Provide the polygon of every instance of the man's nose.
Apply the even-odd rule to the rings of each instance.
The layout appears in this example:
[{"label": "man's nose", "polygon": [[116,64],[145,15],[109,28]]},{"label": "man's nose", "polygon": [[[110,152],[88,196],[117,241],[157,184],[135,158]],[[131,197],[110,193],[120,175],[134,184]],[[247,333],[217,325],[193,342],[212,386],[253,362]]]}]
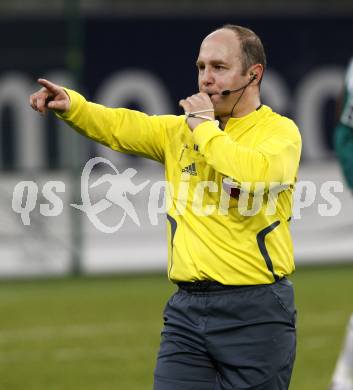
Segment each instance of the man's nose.
[{"label": "man's nose", "polygon": [[202,80],[201,80],[204,85],[209,85],[214,83],[214,76],[212,70],[208,68],[205,68],[203,73],[202,76]]}]

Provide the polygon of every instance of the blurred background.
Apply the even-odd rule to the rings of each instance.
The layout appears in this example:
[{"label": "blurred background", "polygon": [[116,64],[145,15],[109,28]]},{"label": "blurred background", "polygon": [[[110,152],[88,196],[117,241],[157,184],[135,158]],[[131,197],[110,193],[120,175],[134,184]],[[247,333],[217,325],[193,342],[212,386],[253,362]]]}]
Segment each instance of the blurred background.
[{"label": "blurred background", "polygon": [[[79,91],[92,101],[110,106],[125,106],[152,114],[181,113],[177,102],[197,90],[196,58],[201,40],[212,30],[227,23],[240,24],[255,30],[262,39],[268,58],[268,66],[262,86],[262,100],[276,111],[294,119],[300,128],[303,140],[303,151],[296,202],[297,206],[292,223],[297,269],[294,279],[297,291],[299,346],[292,390],[327,389],[349,315],[353,307],[353,199],[343,179],[332,149],[332,138],[335,121],[336,99],[342,90],[345,68],[353,53],[353,2],[346,0],[255,1],[125,0],[45,0],[0,1],[0,6],[0,246],[0,304],[2,315],[0,321],[0,389],[151,389],[154,361],[158,348],[163,305],[174,288],[166,279],[167,244],[161,195],[152,185],[163,178],[163,167],[156,163],[131,156],[121,156],[76,134],[52,115],[41,116],[30,110],[27,97],[38,88],[36,78],[43,77]],[[137,211],[140,227],[129,218],[124,221],[124,210],[113,204],[98,217],[104,226],[115,227],[124,222],[119,230],[111,234],[99,231],[84,213],[71,207],[70,203],[81,204],[81,173],[88,160],[96,155],[109,159],[120,174],[132,166],[137,172],[132,181],[137,185],[149,179],[149,184],[137,195],[130,198]],[[105,198],[109,186],[108,182],[89,191],[93,203]],[[101,163],[92,174],[93,179],[105,173],[114,173],[111,168]],[[154,214],[146,207],[150,198],[161,210]]]}]

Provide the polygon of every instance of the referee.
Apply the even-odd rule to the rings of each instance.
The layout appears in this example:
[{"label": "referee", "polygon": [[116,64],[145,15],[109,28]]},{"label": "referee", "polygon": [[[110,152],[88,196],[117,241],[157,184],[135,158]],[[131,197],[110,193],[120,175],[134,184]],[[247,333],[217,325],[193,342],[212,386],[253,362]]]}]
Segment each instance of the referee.
[{"label": "referee", "polygon": [[[296,335],[295,319],[296,315],[292,284],[286,277],[294,271],[293,249],[289,227],[294,187],[301,153],[301,139],[297,127],[291,120],[274,112],[260,102],[260,86],[266,65],[266,59],[262,43],[254,32],[241,26],[227,25],[209,34],[202,42],[197,60],[199,92],[178,102],[186,114],[179,116],[170,115],[154,116],[123,108],[112,109],[86,101],[80,94],[42,79],[37,80],[43,87],[29,98],[31,106],[40,112],[55,110],[58,116],[82,134],[119,152],[133,153],[164,163],[166,180],[173,185],[172,205],[168,212],[169,250],[168,278],[180,288],[170,299],[164,311],[164,325],[155,372],[154,390],[288,390],[295,355]],[[242,196],[246,190],[250,201],[256,202],[256,183],[263,183],[263,200],[256,213],[246,213],[240,205]],[[176,196],[184,187],[186,181],[190,189],[182,203]],[[213,212],[205,212],[205,205],[215,205]],[[224,210],[224,196],[228,196],[228,208]],[[195,198],[201,206],[195,208]],[[268,207],[275,200],[275,208]]]}]

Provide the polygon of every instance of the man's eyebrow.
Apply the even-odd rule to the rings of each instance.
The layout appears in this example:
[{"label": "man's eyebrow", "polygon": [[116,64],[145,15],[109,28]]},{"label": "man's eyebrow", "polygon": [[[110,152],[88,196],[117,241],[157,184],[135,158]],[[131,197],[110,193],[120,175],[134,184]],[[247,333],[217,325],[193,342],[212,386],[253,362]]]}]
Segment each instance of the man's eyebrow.
[{"label": "man's eyebrow", "polygon": [[[215,59],[210,61],[210,64],[213,65],[218,64],[216,65],[223,64],[223,65],[227,64],[224,60],[220,59]],[[198,65],[203,64],[206,62],[202,60],[197,60],[196,62],[196,66],[200,66]]]}]

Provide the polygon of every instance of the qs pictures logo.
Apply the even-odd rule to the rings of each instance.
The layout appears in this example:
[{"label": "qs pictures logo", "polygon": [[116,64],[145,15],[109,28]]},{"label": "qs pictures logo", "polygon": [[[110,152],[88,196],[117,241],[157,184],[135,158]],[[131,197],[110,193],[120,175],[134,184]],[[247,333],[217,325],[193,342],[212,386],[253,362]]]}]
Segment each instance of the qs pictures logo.
[{"label": "qs pictures logo", "polygon": [[[120,173],[110,160],[100,157],[96,157],[89,160],[86,164],[82,172],[81,179],[81,198],[82,204],[71,204],[71,206],[85,213],[96,229],[104,233],[115,233],[120,229],[128,216],[137,226],[141,226],[137,213],[133,204],[129,199],[129,195],[133,196],[139,193],[149,184],[150,180],[147,180],[140,184],[134,184],[133,179],[137,172],[134,168],[128,168]],[[26,226],[31,225],[31,214],[37,206],[38,197],[48,202],[42,202],[39,206],[39,211],[42,216],[51,217],[58,216],[63,212],[64,204],[58,193],[64,193],[66,189],[65,183],[61,181],[49,181],[44,184],[42,189],[33,181],[21,181],[14,188],[12,200],[12,209],[21,216],[22,223]],[[105,224],[100,217],[101,213],[111,208],[115,208],[118,207],[122,212],[117,214],[116,210],[111,214],[120,218],[112,227]],[[94,204],[91,199],[91,193],[94,188],[104,184],[108,183],[108,189],[105,196]],[[113,173],[106,173],[90,184],[91,180],[92,170],[98,165],[109,167],[109,169]]]},{"label": "qs pictures logo", "polygon": [[[85,213],[94,226],[99,230],[105,233],[113,233],[118,231],[125,221],[126,217],[130,217],[133,222],[140,227],[140,222],[137,214],[132,202],[128,198],[127,194],[136,195],[144,189],[150,183],[149,179],[138,185],[133,183],[132,178],[136,175],[137,171],[132,168],[128,168],[120,174],[118,170],[109,160],[101,157],[95,157],[87,162],[83,170],[81,177],[81,193],[82,205],[71,204],[71,206],[80,210]],[[122,209],[123,213],[122,217],[115,226],[108,226],[99,219],[99,214],[113,206],[115,205]],[[103,164],[107,165],[113,170],[114,174],[105,174],[89,186],[89,181],[93,168],[99,164]],[[89,189],[99,186],[104,183],[108,183],[109,188],[104,199],[92,204]]]}]

